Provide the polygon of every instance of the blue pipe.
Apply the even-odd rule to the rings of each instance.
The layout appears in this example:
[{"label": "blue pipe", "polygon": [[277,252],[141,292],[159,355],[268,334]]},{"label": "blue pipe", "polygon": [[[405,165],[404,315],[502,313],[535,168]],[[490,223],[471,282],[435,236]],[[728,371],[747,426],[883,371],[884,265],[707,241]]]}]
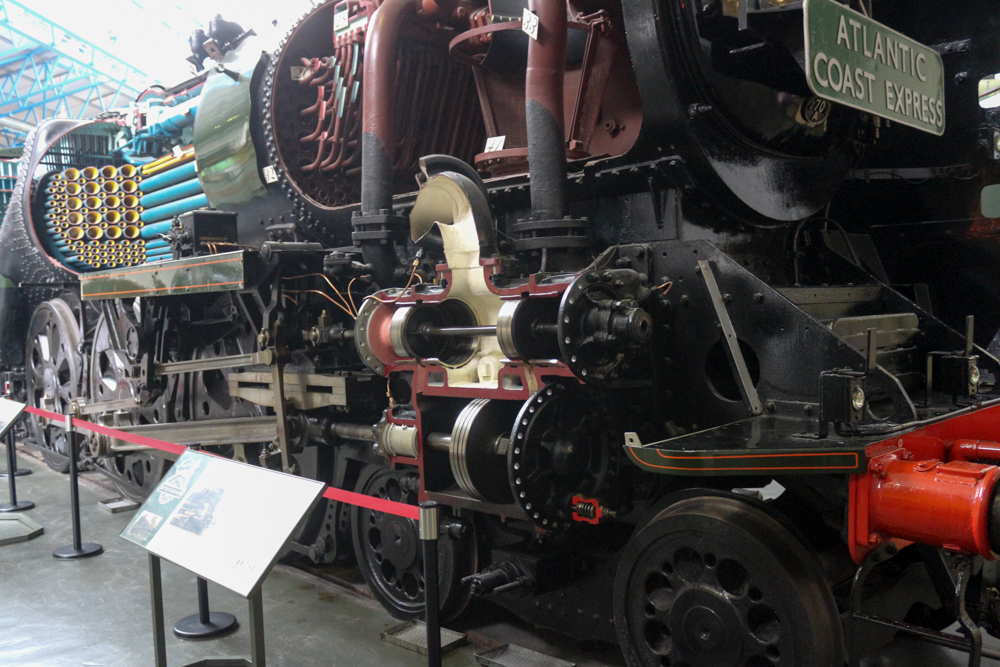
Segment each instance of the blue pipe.
[{"label": "blue pipe", "polygon": [[175,185],[160,189],[152,194],[145,194],[139,199],[140,205],[146,209],[150,209],[169,202],[175,200],[181,199],[203,193],[202,187],[198,178],[193,178]]},{"label": "blue pipe", "polygon": [[[147,224],[170,219],[178,215],[197,209],[209,206],[207,196],[203,194],[197,195],[170,202],[151,209],[145,209],[141,215],[141,219]],[[150,238],[144,234],[147,227],[143,227],[143,238]]]},{"label": "blue pipe", "polygon": [[157,240],[146,241],[144,248],[148,250],[156,248],[166,247],[169,245],[167,241],[160,239],[155,239]]},{"label": "blue pipe", "polygon": [[146,256],[156,255],[168,253],[172,253],[172,248],[168,247],[161,248],[157,248],[150,250],[145,251]]},{"label": "blue pipe", "polygon": [[192,161],[173,167],[155,175],[143,178],[140,188],[144,194],[148,194],[159,189],[188,180],[197,176],[196,163],[193,159]]},{"label": "blue pipe", "polygon": [[142,227],[140,231],[140,238],[145,239],[152,239],[169,231],[173,221],[166,221]]}]

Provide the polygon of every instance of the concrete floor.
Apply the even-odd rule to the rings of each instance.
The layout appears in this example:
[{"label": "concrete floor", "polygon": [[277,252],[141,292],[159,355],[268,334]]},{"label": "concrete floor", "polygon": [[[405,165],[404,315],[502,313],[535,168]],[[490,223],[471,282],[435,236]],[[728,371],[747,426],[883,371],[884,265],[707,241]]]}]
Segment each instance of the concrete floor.
[{"label": "concrete floor", "polygon": [[[153,664],[151,625],[146,552],[118,537],[133,513],[111,514],[97,506],[97,501],[115,495],[100,484],[100,473],[87,473],[80,486],[83,540],[103,544],[105,553],[97,557],[75,561],[58,561],[50,555],[55,548],[71,543],[68,476],[52,472],[44,463],[19,451],[19,466],[33,470],[33,475],[17,478],[18,499],[34,501],[37,507],[26,514],[45,528],[45,534],[30,541],[0,547],[0,667],[137,667]],[[281,667],[419,667],[427,664],[424,656],[381,641],[379,633],[397,624],[377,603],[359,593],[279,563],[262,585],[268,664]],[[509,641],[587,667],[621,667],[623,661],[615,646],[583,647],[573,641],[529,628],[492,606],[482,604],[459,624],[474,643],[445,655],[444,667],[470,667],[477,664],[474,653]],[[245,624],[234,634],[224,638],[191,642],[174,638],[169,628],[177,619],[197,612],[195,578],[191,573],[164,562],[163,573],[169,666],[178,667],[208,657],[249,657],[246,600],[213,584],[208,585],[213,609],[233,613]],[[905,639],[898,639],[877,655],[864,660],[864,667],[949,667],[967,664],[965,655]],[[0,502],[7,502],[7,480],[0,480]],[[1000,662],[983,660],[984,667],[1000,667]],[[988,637],[987,643],[996,648],[1000,643]]]},{"label": "concrete floor", "polygon": [[[0,665],[7,667],[136,667],[154,664],[146,552],[118,536],[133,513],[111,514],[97,506],[98,500],[111,496],[99,486],[85,482],[80,488],[83,540],[104,545],[103,555],[76,561],[58,561],[51,556],[53,549],[73,542],[68,507],[69,477],[51,471],[38,460],[19,455],[19,466],[30,468],[34,474],[17,479],[18,499],[34,501],[37,506],[27,514],[46,529],[43,535],[32,540],[0,547]],[[375,602],[280,564],[263,583],[263,601],[268,664],[283,667],[374,667],[427,665],[425,656],[382,642],[378,634],[397,623]],[[208,657],[249,657],[249,632],[243,624],[237,632],[225,638],[182,642],[167,631],[168,665],[181,666]],[[165,612],[168,624],[197,611],[195,576],[167,562],[163,565]],[[213,609],[232,613],[243,622],[247,620],[246,600],[211,583],[208,588]],[[445,655],[446,667],[469,667],[477,664],[471,648],[464,647]],[[0,488],[0,501],[7,502],[6,478]]]}]

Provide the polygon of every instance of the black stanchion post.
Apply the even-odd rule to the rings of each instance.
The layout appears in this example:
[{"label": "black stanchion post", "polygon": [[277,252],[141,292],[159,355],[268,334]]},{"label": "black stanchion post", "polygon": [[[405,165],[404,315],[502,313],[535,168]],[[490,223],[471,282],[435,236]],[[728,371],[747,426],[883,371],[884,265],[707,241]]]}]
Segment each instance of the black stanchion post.
[{"label": "black stanchion post", "polygon": [[[32,470],[18,467],[16,456],[12,458],[8,454],[8,469],[0,471],[0,478],[4,478],[9,476],[12,474],[15,476],[26,476],[32,474]],[[9,436],[12,446],[15,441],[14,430],[12,426]]]},{"label": "black stanchion post", "polygon": [[53,556],[58,559],[80,559],[99,555],[103,552],[103,548],[100,544],[92,543],[83,543],[81,537],[77,463],[78,453],[77,439],[72,419],[77,410],[75,402],[66,417],[66,424],[65,428],[70,460],[70,478],[71,512],[73,535],[73,544],[61,547],[53,551]]},{"label": "black stanchion post", "polygon": [[225,635],[235,631],[238,627],[237,620],[232,614],[221,612],[211,612],[209,606],[207,581],[199,576],[197,580],[198,601],[199,613],[182,618],[173,627],[174,635],[182,639],[203,639]]},{"label": "black stanchion post", "polygon": [[438,504],[432,500],[420,503],[419,516],[419,536],[422,544],[425,586],[425,616],[427,640],[428,667],[441,667],[441,639],[439,613],[438,542],[439,531],[438,524]]},{"label": "black stanchion post", "polygon": [[0,505],[0,512],[13,512],[29,510],[35,507],[34,503],[30,501],[18,501],[16,491],[16,476],[17,478],[15,444],[14,429],[12,425],[7,434],[6,445],[8,465],[8,470],[14,472],[8,476],[10,500],[8,504]]}]

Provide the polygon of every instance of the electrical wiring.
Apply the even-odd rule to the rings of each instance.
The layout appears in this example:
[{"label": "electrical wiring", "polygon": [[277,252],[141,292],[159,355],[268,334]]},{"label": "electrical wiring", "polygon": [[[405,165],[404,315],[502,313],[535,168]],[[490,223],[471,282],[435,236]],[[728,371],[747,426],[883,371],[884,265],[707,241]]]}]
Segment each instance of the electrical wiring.
[{"label": "electrical wiring", "polygon": [[347,300],[328,277],[324,274],[320,273],[312,273],[285,277],[282,280],[292,280],[310,277],[320,277],[324,279],[340,300],[340,303],[333,301],[339,305],[349,313],[352,317],[356,317],[356,308],[353,313]]},{"label": "electrical wiring", "polygon": [[383,304],[390,304],[394,303],[404,296],[406,292],[410,287],[416,274],[416,270],[419,264],[419,260],[414,260],[412,269],[408,281],[396,297],[390,300],[385,300],[373,294],[364,298],[367,299],[373,299]]},{"label": "electrical wiring", "polygon": [[343,305],[324,292],[319,290],[287,290],[283,289],[282,292],[295,293],[313,293],[321,295],[339,308],[354,320],[356,316],[353,314]]}]

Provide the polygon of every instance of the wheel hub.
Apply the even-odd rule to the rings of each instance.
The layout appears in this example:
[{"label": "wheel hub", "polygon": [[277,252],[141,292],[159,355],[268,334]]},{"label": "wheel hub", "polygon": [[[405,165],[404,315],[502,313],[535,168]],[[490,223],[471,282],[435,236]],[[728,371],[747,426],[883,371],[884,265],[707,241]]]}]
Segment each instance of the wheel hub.
[{"label": "wheel hub", "polygon": [[703,589],[691,589],[677,596],[669,618],[669,627],[675,630],[673,635],[683,655],[690,656],[692,667],[726,667],[739,664],[740,642],[732,628],[741,628],[741,621],[732,605],[723,597],[716,592]]},{"label": "wheel hub", "polygon": [[417,561],[417,542],[414,538],[417,534],[416,522],[386,514],[383,514],[381,518],[376,520],[376,529],[380,534],[380,539],[384,558],[394,563],[397,568],[405,570],[411,568]]}]

